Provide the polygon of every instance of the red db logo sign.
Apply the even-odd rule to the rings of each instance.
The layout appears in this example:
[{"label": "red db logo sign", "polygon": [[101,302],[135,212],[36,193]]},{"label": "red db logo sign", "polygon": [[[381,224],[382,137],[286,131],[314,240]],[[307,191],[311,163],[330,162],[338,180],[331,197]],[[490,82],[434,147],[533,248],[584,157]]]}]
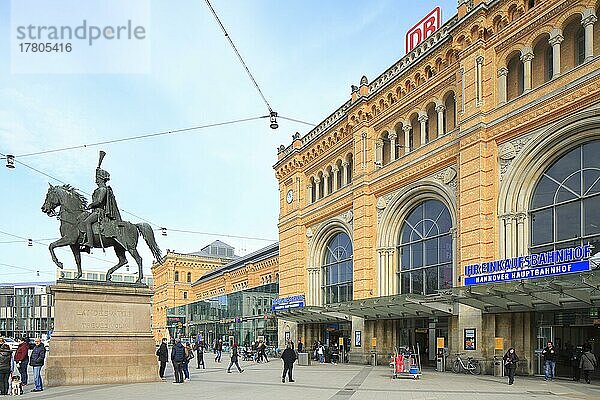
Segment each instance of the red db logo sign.
[{"label": "red db logo sign", "polygon": [[424,18],[407,32],[406,37],[406,53],[408,53],[435,32],[441,25],[441,11],[440,7],[437,7]]}]

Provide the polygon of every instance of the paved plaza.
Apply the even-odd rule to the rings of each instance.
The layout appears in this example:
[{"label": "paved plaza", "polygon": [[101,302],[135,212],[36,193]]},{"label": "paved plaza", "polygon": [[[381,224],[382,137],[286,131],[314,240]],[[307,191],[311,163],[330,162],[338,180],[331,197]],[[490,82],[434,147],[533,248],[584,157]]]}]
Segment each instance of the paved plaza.
[{"label": "paved plaza", "polygon": [[[167,369],[167,381],[145,384],[87,386],[48,388],[42,393],[26,393],[26,397],[36,397],[47,399],[127,400],[132,399],[207,399],[316,400],[320,399],[343,400],[377,400],[392,399],[429,400],[446,399],[450,400],[501,399],[505,400],[542,399],[600,399],[600,385],[589,385],[562,380],[545,383],[542,378],[517,377],[515,385],[508,386],[505,379],[488,376],[475,377],[450,373],[441,373],[426,370],[421,380],[403,379],[391,380],[388,368],[352,365],[314,365],[294,368],[294,383],[281,383],[281,361],[276,359],[264,364],[243,362],[244,373],[226,373],[229,357],[224,355],[222,364],[216,364],[209,357],[206,370],[198,370],[192,363],[191,381],[178,385],[172,384],[173,372],[169,365]],[[32,389],[28,385],[27,392]]]}]

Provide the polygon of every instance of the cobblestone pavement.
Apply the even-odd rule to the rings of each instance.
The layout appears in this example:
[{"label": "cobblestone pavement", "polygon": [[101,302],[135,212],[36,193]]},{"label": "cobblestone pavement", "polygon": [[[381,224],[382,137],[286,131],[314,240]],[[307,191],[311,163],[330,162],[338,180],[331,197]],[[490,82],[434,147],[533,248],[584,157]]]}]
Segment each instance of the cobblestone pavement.
[{"label": "cobblestone pavement", "polygon": [[307,367],[294,366],[294,383],[281,383],[281,360],[276,360],[263,364],[242,362],[243,373],[227,373],[228,356],[224,354],[222,364],[216,364],[208,356],[207,369],[195,369],[195,360],[192,360],[191,381],[180,385],[172,384],[173,374],[169,364],[167,368],[167,381],[146,384],[86,386],[47,388],[41,393],[27,393],[33,388],[30,384],[26,390],[26,397],[45,399],[127,400],[132,399],[205,399],[316,400],[320,399],[343,400],[380,400],[391,399],[424,400],[510,400],[539,399],[543,400],[600,399],[600,385],[589,385],[562,380],[544,382],[542,378],[517,377],[514,386],[507,386],[506,379],[489,376],[477,377],[425,370],[421,379],[391,379],[388,368],[351,365],[314,365]]}]

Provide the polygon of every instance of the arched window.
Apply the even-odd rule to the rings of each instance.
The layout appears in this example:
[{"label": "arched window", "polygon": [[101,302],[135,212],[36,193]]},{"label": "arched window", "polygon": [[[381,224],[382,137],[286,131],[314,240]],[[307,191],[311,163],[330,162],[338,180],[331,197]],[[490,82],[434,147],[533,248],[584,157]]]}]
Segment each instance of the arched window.
[{"label": "arched window", "polygon": [[535,0],[528,0],[528,9],[530,9],[534,7],[535,7]]},{"label": "arched window", "polygon": [[176,282],[180,281],[179,280],[179,272],[177,271],[175,271],[174,280]]},{"label": "arched window", "polygon": [[347,170],[347,181],[346,181],[349,185],[352,181],[353,172],[353,158],[352,154],[350,154],[347,159],[348,163]]},{"label": "arched window", "polygon": [[323,261],[323,297],[325,304],[337,303],[342,302],[353,300],[353,263],[352,259],[353,255],[352,244],[349,237],[346,233],[340,232],[335,235],[327,244]]},{"label": "arched window", "polygon": [[543,174],[537,183],[530,203],[531,239],[530,252],[535,253],[592,243],[595,247],[594,253],[600,251],[600,161],[598,157],[600,150],[600,139],[579,146],[565,154],[552,164]]},{"label": "arched window", "polygon": [[444,132],[448,133],[456,128],[456,97],[454,92],[450,92],[445,96],[444,103],[445,108],[444,113],[444,119],[445,127]]},{"label": "arched window", "polygon": [[190,283],[191,283],[192,279],[192,275],[191,272],[188,272],[187,275],[187,282]]},{"label": "arched window", "polygon": [[453,287],[453,268],[452,264],[453,256],[451,231],[452,221],[448,208],[441,202],[437,200],[426,200],[413,209],[404,222],[400,231],[398,251],[400,268],[399,277],[399,293],[408,293],[431,294],[438,290]]},{"label": "arched window", "polygon": [[509,101],[523,94],[524,90],[524,65],[520,58],[520,53],[515,53],[509,61],[507,66],[508,70],[507,81],[507,97]]}]

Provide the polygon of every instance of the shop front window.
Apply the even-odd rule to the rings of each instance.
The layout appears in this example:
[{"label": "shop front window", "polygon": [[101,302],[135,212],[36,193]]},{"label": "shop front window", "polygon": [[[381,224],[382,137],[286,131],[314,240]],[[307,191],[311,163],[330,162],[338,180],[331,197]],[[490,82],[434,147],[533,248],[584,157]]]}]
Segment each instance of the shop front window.
[{"label": "shop front window", "polygon": [[326,247],[324,259],[323,272],[323,284],[324,300],[326,304],[337,303],[353,300],[353,263],[352,259],[353,253],[351,240],[347,234],[340,232],[331,239]]},{"label": "shop front window", "polygon": [[571,150],[557,160],[542,174],[537,183],[530,204],[531,241],[530,252],[535,253],[588,244],[593,244],[593,255],[600,250],[600,160],[598,156],[600,149],[600,141],[596,140],[579,146]]},{"label": "shop front window", "polygon": [[453,277],[452,264],[453,260],[452,239],[451,233],[452,221],[448,208],[438,200],[426,200],[413,209],[403,223],[400,233],[398,250],[399,258],[399,293],[433,294],[438,290],[452,287]]}]

